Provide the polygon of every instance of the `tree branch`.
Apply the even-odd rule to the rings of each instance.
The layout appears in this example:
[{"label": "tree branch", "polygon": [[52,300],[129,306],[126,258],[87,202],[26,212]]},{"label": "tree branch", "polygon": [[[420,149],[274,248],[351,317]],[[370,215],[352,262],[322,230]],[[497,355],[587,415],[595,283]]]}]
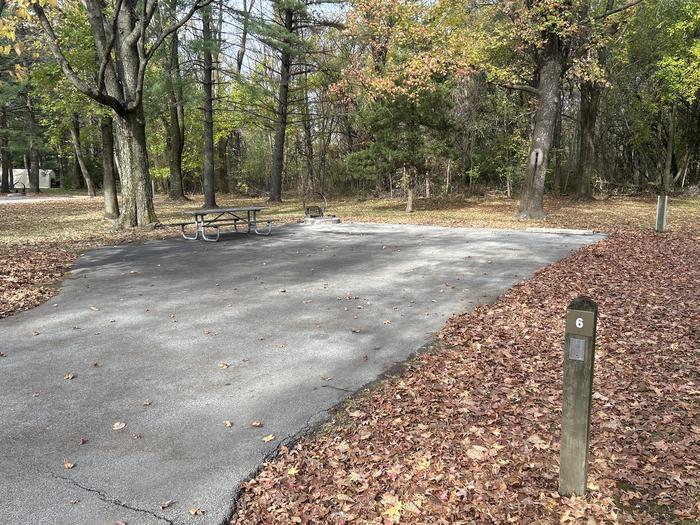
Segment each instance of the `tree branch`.
[{"label": "tree branch", "polygon": [[117,0],[116,2],[115,11],[108,42],[101,61],[97,79],[97,86],[99,90],[103,90],[106,71],[111,53],[116,40],[116,36],[118,28],[117,26],[119,13],[122,5],[122,0]]},{"label": "tree branch", "polygon": [[541,94],[539,90],[531,86],[527,85],[503,84],[497,84],[501,87],[511,90],[516,90],[525,92],[531,94],[535,96],[540,96]]},{"label": "tree branch", "polygon": [[628,9],[637,5],[643,2],[643,0],[631,0],[617,8],[609,10],[599,15],[589,18],[589,20],[595,21],[606,18],[612,15]]},{"label": "tree branch", "polygon": [[148,51],[146,54],[147,61],[151,58],[157,49],[160,47],[167,37],[184,25],[194,14],[199,9],[211,4],[213,0],[195,0],[189,11],[178,21],[165,28],[156,41]]},{"label": "tree branch", "polygon": [[58,62],[63,72],[69,81],[82,93],[99,103],[109,107],[119,114],[123,114],[125,111],[124,105],[119,100],[88,84],[81,79],[75,72],[63,53],[58,42],[58,39],[44,10],[38,3],[33,3],[32,9],[39,20],[43,31],[46,37],[52,53]]}]

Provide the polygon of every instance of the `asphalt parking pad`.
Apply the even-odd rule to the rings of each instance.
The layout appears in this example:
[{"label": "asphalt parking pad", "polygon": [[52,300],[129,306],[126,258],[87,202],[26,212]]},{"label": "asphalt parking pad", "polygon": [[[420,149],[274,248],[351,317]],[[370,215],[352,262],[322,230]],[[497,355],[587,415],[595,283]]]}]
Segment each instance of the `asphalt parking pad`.
[{"label": "asphalt parking pad", "polygon": [[237,488],[279,445],[327,418],[327,410],[421,348],[450,316],[490,301],[543,266],[566,256],[575,248],[598,241],[600,236],[396,225],[342,224],[326,226],[289,226],[276,229],[271,237],[225,235],[218,244],[172,240],[98,249],[80,257],[57,298],[39,308],[0,321],[0,419],[0,522],[7,524],[140,524],[173,523],[222,524],[231,513]]}]

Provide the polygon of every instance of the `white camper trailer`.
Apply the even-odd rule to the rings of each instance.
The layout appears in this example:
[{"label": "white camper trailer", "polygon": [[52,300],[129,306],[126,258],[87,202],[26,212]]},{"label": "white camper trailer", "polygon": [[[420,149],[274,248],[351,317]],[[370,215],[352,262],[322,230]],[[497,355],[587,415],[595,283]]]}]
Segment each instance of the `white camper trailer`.
[{"label": "white camper trailer", "polygon": [[[59,186],[59,181],[53,170],[39,170],[39,189],[47,189]],[[15,188],[21,189],[23,183],[27,190],[30,187],[29,176],[26,169],[13,169],[13,179],[15,184]]]}]

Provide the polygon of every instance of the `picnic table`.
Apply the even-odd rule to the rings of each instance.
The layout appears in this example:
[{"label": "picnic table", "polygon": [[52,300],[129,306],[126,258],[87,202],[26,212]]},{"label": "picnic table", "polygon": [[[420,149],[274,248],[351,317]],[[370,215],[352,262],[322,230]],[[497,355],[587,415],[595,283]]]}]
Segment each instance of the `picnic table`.
[{"label": "picnic table", "polygon": [[[272,224],[272,219],[258,219],[257,214],[264,208],[260,207],[224,207],[222,208],[199,209],[184,212],[194,217],[194,223],[190,222],[180,223],[183,237],[188,240],[196,240],[200,238],[205,241],[214,242],[218,241],[221,233],[220,228],[226,226],[233,226],[233,230],[238,233],[249,233],[253,232],[258,235],[270,236]],[[196,227],[194,235],[188,235],[185,228],[192,225]],[[215,230],[215,236],[209,236],[205,233],[207,228]],[[261,223],[267,225],[262,229],[258,229]],[[239,232],[239,226],[244,227]]]}]

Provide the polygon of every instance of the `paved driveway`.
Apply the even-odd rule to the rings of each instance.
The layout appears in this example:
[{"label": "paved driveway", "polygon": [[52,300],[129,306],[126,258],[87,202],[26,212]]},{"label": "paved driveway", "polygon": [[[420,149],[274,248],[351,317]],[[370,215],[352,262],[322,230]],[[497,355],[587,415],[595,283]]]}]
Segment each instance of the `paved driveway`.
[{"label": "paved driveway", "polygon": [[[53,302],[0,323],[0,418],[0,522],[10,525],[69,524],[222,524],[231,513],[238,486],[278,445],[325,418],[328,409],[422,347],[450,315],[493,299],[540,267],[599,237],[389,225],[352,224],[323,227],[287,226],[268,237],[229,236],[217,244],[173,240],[95,250],[80,258]],[[204,516],[190,516],[188,508],[203,508]],[[173,501],[165,510],[159,504]]]}]

